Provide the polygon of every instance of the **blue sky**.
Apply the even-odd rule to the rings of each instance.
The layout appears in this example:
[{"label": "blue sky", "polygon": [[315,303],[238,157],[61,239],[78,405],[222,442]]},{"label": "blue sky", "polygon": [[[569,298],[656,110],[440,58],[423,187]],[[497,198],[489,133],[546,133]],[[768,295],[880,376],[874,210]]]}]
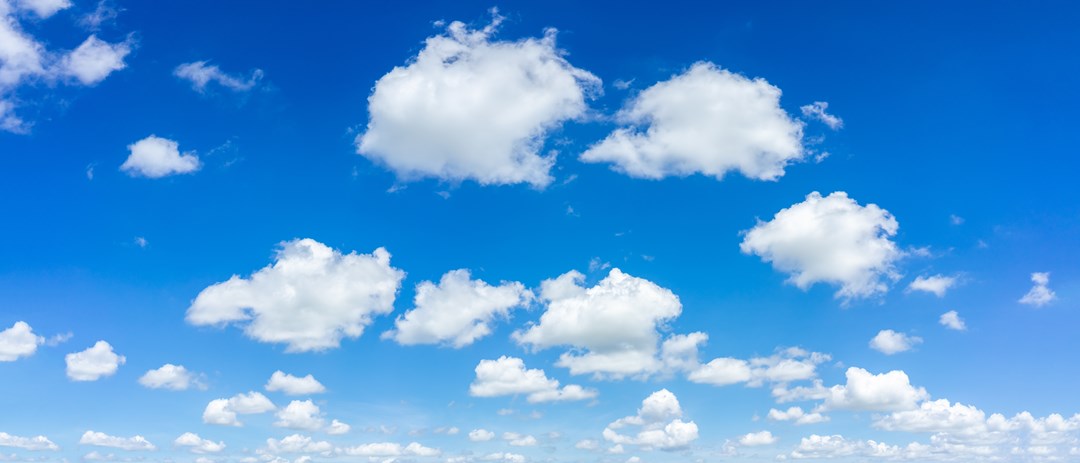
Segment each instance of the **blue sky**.
[{"label": "blue sky", "polygon": [[1077,150],[1080,9],[1069,3],[729,3],[665,2],[661,4],[424,2],[416,4],[197,2],[0,0],[0,215],[0,412],[0,461],[159,461],[213,463],[576,461],[624,462],[824,460],[997,461],[1080,460],[1080,370],[1075,366],[1080,219]]}]

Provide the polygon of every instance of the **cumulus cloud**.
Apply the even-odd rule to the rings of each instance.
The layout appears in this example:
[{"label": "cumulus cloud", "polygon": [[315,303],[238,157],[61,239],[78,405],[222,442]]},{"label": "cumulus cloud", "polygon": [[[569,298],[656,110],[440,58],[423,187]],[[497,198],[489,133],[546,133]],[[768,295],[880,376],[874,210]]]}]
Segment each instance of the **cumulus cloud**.
[{"label": "cumulus cloud", "polygon": [[837,130],[843,127],[843,120],[840,118],[827,112],[829,104],[825,102],[818,101],[808,105],[801,106],[800,109],[803,115],[811,119],[817,120],[823,123],[833,130]]},{"label": "cumulus cloud", "polygon": [[273,453],[323,453],[333,451],[333,446],[330,442],[324,441],[317,441],[308,436],[297,434],[293,434],[280,439],[275,439],[271,438],[267,439],[267,449]]},{"label": "cumulus cloud", "polygon": [[926,390],[912,386],[906,373],[900,370],[895,370],[875,375],[861,368],[851,367],[846,372],[846,384],[834,386],[828,389],[823,406],[827,411],[840,409],[870,411],[892,411],[916,409],[918,403],[928,397]]},{"label": "cumulus cloud", "polygon": [[347,433],[351,430],[351,426],[347,424],[336,419],[333,419],[332,421],[325,431],[327,434],[334,435],[342,435]]},{"label": "cumulus cloud", "polygon": [[0,362],[12,362],[20,358],[32,356],[36,352],[37,347],[45,343],[45,338],[34,333],[32,327],[24,321],[18,321],[10,328],[0,331]]},{"label": "cumulus cloud", "polygon": [[952,330],[963,331],[967,329],[965,322],[959,315],[957,311],[953,310],[942,314],[939,319],[939,324],[940,324]]},{"label": "cumulus cloud", "polygon": [[800,407],[791,407],[784,411],[776,409],[770,409],[767,415],[767,419],[775,421],[791,421],[798,425],[816,424],[829,421],[829,418],[817,412],[807,413]]},{"label": "cumulus cloud", "polygon": [[253,391],[246,394],[240,394],[228,399],[215,399],[208,404],[203,413],[203,423],[232,426],[243,426],[236,416],[242,414],[254,414],[265,413],[276,409],[273,403],[262,394]]},{"label": "cumulus cloud", "polygon": [[468,439],[473,442],[485,442],[494,439],[496,433],[483,429],[474,429],[468,433]]},{"label": "cumulus cloud", "polygon": [[325,392],[326,388],[310,374],[303,377],[299,377],[287,374],[279,370],[273,373],[265,388],[268,391],[274,392],[279,391],[289,395],[304,395],[317,394]]},{"label": "cumulus cloud", "polygon": [[748,433],[739,437],[739,443],[744,446],[761,446],[774,444],[778,441],[777,437],[773,435],[770,431],[765,430],[763,431]]},{"label": "cumulus cloud", "polygon": [[115,353],[112,346],[107,341],[98,341],[92,347],[80,352],[67,354],[65,358],[67,376],[74,381],[95,381],[103,377],[114,375],[120,366],[126,363],[126,357]]},{"label": "cumulus cloud", "polygon": [[120,170],[133,177],[160,178],[173,175],[194,173],[200,169],[202,165],[196,154],[190,152],[180,153],[178,142],[151,135],[128,146],[129,156],[121,166]]},{"label": "cumulus cloud", "polygon": [[195,433],[187,432],[178,437],[174,441],[174,446],[188,448],[191,452],[200,454],[213,453],[217,453],[223,450],[226,446],[224,442],[214,442],[210,440],[202,438]]},{"label": "cumulus cloud", "polygon": [[687,376],[690,381],[718,386],[745,383],[749,386],[758,387],[765,383],[777,383],[784,384],[795,381],[808,380],[816,377],[816,366],[831,359],[830,355],[814,352],[809,352],[795,347],[782,350],[776,354],[766,357],[756,357],[746,360],[725,357],[712,360],[691,370]]},{"label": "cumulus cloud", "polygon": [[910,350],[916,345],[922,343],[922,338],[905,334],[888,329],[879,331],[879,333],[868,343],[871,348],[887,355],[891,355]]},{"label": "cumulus cloud", "polygon": [[470,395],[477,397],[492,397],[512,395],[526,395],[529,403],[584,400],[594,398],[598,395],[595,390],[584,388],[578,385],[568,385],[561,388],[558,380],[548,378],[542,369],[526,369],[523,359],[503,356],[495,360],[481,360],[475,369],[476,379],[470,386]]},{"label": "cumulus cloud", "polygon": [[1049,272],[1037,272],[1031,274],[1031,280],[1034,285],[1018,302],[1036,307],[1041,307],[1051,302],[1056,298],[1056,294],[1048,287],[1050,274]]},{"label": "cumulus cloud", "polygon": [[92,34],[78,47],[63,58],[60,64],[63,74],[76,78],[82,85],[97,85],[112,73],[125,68],[124,58],[131,52],[131,43],[125,42],[112,44],[101,40]]},{"label": "cumulus cloud", "polygon": [[541,282],[541,298],[547,306],[538,323],[513,334],[513,340],[536,349],[543,349],[559,346],[570,346],[575,350],[561,354],[557,365],[570,369],[571,374],[592,374],[614,378],[647,375],[663,369],[663,362],[658,357],[660,335],[659,329],[681,313],[682,306],[676,295],[650,281],[631,276],[613,267],[607,277],[591,288],[583,287],[584,275],[573,270],[557,278]]},{"label": "cumulus cloud", "polygon": [[276,415],[278,419],[273,426],[295,429],[300,429],[312,431],[317,430],[323,427],[324,422],[320,408],[310,400],[301,401],[297,400],[293,400],[284,408],[278,411]]},{"label": "cumulus cloud", "polygon": [[350,447],[336,449],[337,453],[348,456],[373,457],[400,457],[404,456],[427,457],[433,457],[441,455],[441,450],[434,448],[426,447],[416,442],[413,442],[405,446],[397,443],[385,442],[366,444]]},{"label": "cumulus cloud", "polygon": [[[603,431],[603,438],[617,445],[629,444],[638,445],[644,448],[654,448],[664,450],[682,449],[698,438],[698,428],[694,421],[686,422],[682,420],[683,412],[675,395],[665,388],[652,394],[644,400],[636,415],[624,417],[609,424]],[[622,430],[628,427],[638,427],[638,432],[633,435],[623,434]]]},{"label": "cumulus cloud", "polygon": [[445,33],[428,38],[422,50],[404,66],[397,67],[378,80],[368,101],[369,120],[366,131],[356,139],[359,154],[388,167],[404,180],[429,177],[450,181],[473,180],[483,185],[526,183],[543,188],[552,181],[550,170],[555,160],[554,155],[540,155],[546,136],[566,121],[583,117],[587,110],[586,99],[601,88],[601,80],[586,71],[573,67],[556,46],[554,29],[547,29],[543,38],[529,38],[516,41],[495,41],[493,36],[502,18],[496,14],[492,23],[483,29],[473,30],[460,22],[452,22]]},{"label": "cumulus cloud", "polygon": [[459,269],[445,273],[437,285],[427,280],[417,285],[414,300],[415,308],[398,317],[395,323],[396,328],[383,334],[384,338],[392,339],[403,345],[430,344],[441,344],[459,348],[466,346],[491,333],[492,325],[497,318],[508,318],[512,309],[525,306],[534,298],[533,293],[517,282],[504,282],[497,286],[493,286],[481,280],[473,280],[468,269]]},{"label": "cumulus cloud", "polygon": [[148,388],[157,389],[166,389],[178,391],[182,390],[186,390],[193,387],[199,389],[205,389],[206,385],[201,381],[200,376],[189,371],[185,367],[171,364],[166,364],[157,369],[148,371],[137,381],[142,385]]},{"label": "cumulus cloud", "polygon": [[92,431],[86,431],[81,437],[79,443],[83,445],[89,445],[115,448],[130,451],[151,451],[156,450],[156,447],[141,435],[136,435],[130,438],[111,436],[104,433]]},{"label": "cumulus cloud", "polygon": [[523,447],[536,446],[538,442],[534,436],[530,435],[525,435],[513,432],[506,432],[502,434],[502,439],[512,446]]},{"label": "cumulus cloud", "polygon": [[245,278],[235,275],[226,281],[212,285],[201,291],[188,310],[186,320],[193,325],[241,325],[247,336],[262,342],[286,344],[286,352],[322,351],[339,347],[342,338],[358,338],[375,317],[391,312],[404,272],[390,265],[390,254],[383,248],[376,249],[372,254],[342,253],[312,239],[300,239],[283,243],[276,253],[275,262]]},{"label": "cumulus cloud", "polygon": [[201,93],[205,91],[208,85],[212,83],[235,92],[244,92],[252,89],[263,78],[263,71],[259,69],[253,70],[249,78],[238,77],[224,72],[216,65],[211,65],[205,60],[180,64],[173,72],[176,77],[189,81],[193,89]]},{"label": "cumulus cloud", "polygon": [[12,447],[32,451],[55,450],[59,450],[58,446],[46,437],[41,435],[33,437],[27,437],[15,436],[4,432],[0,432],[0,447]]},{"label": "cumulus cloud", "polygon": [[779,105],[781,90],[761,78],[751,79],[718,67],[712,63],[698,62],[684,73],[648,88],[627,103],[616,118],[624,125],[584,152],[581,161],[611,163],[614,169],[632,177],[653,179],[701,174],[720,179],[729,172],[738,172],[751,179],[775,180],[784,175],[786,165],[804,158],[802,123],[791,118]]},{"label": "cumulus cloud", "polygon": [[851,199],[843,192],[835,192],[826,197],[812,191],[803,201],[777,212],[772,220],[759,223],[745,233],[740,248],[743,253],[756,255],[766,262],[770,262],[776,270],[790,274],[789,282],[804,290],[816,283],[829,283],[841,286],[834,296],[847,299],[872,296],[886,292],[888,288],[886,281],[899,278],[893,264],[904,254],[891,239],[898,231],[898,222],[890,213],[874,204],[863,206]]},{"label": "cumulus cloud", "polygon": [[957,279],[954,277],[937,274],[929,277],[919,276],[909,284],[908,291],[921,291],[931,293],[940,298],[946,294],[946,291],[956,284]]}]

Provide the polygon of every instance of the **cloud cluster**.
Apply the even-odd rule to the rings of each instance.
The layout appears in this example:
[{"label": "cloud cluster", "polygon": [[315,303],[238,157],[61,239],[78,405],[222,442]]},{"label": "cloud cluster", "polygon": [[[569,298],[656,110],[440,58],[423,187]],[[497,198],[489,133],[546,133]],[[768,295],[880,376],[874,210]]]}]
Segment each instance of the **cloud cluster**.
[{"label": "cloud cluster", "polygon": [[460,22],[451,22],[444,34],[428,37],[422,50],[404,66],[396,67],[377,81],[368,102],[369,120],[366,131],[355,139],[360,154],[387,167],[404,180],[429,177],[450,181],[472,180],[484,185],[525,183],[542,188],[550,183],[554,155],[540,155],[546,136],[566,121],[583,117],[587,110],[586,99],[600,88],[600,80],[586,71],[573,67],[555,45],[555,29],[548,29],[542,38],[529,38],[516,41],[498,41],[492,39],[502,18],[496,13],[492,24],[475,31]]},{"label": "cloud cluster", "polygon": [[136,435],[128,438],[108,435],[102,432],[86,431],[80,438],[79,443],[83,445],[88,445],[115,448],[128,451],[151,451],[156,450],[156,446],[140,435]]},{"label": "cloud cluster", "polygon": [[774,180],[784,175],[786,165],[804,158],[805,152],[802,145],[802,124],[789,116],[779,105],[781,90],[760,78],[753,79],[722,69],[711,63],[699,62],[684,73],[649,87],[627,103],[616,117],[623,125],[581,155],[581,161],[611,163],[614,169],[633,177],[653,179],[701,174],[720,179],[729,172],[738,172],[751,179]]},{"label": "cloud cluster", "polygon": [[1031,274],[1031,279],[1033,286],[1018,302],[1036,307],[1041,307],[1046,305],[1053,301],[1056,297],[1056,293],[1049,288],[1049,272],[1036,272]]},{"label": "cloud cluster", "polygon": [[191,452],[199,454],[216,453],[221,452],[227,446],[222,442],[216,442],[202,438],[195,433],[187,432],[178,437],[174,441],[174,445],[178,447],[188,448]]},{"label": "cloud cluster", "polygon": [[203,414],[203,422],[209,424],[232,426],[238,427],[243,425],[238,419],[238,415],[245,414],[259,414],[275,410],[276,406],[266,397],[260,393],[252,391],[246,394],[240,394],[228,399],[214,399],[206,407]]},{"label": "cloud cluster", "polygon": [[561,387],[558,380],[548,378],[542,369],[526,369],[523,359],[503,356],[495,360],[481,360],[475,369],[476,379],[470,386],[470,395],[477,397],[492,397],[514,395],[526,395],[528,402],[532,403],[585,400],[597,397],[597,391],[577,385],[569,385]]},{"label": "cloud cluster", "polygon": [[[662,389],[645,398],[636,415],[624,417],[609,424],[603,431],[603,438],[617,445],[632,444],[648,449],[675,450],[687,447],[690,443],[698,439],[698,428],[694,421],[682,421],[683,412],[675,395],[666,389]],[[623,434],[623,429],[635,426],[639,431],[635,434]]]},{"label": "cloud cluster", "polygon": [[893,264],[904,254],[891,239],[897,232],[899,224],[890,213],[874,204],[860,205],[844,192],[835,192],[825,197],[817,192],[811,192],[804,201],[777,212],[772,220],[759,223],[745,233],[740,248],[743,253],[756,255],[779,271],[790,274],[789,282],[804,290],[818,282],[840,285],[835,297],[848,299],[872,296],[883,293],[889,289],[886,281],[899,278]]},{"label": "cloud cluster", "polygon": [[262,342],[286,344],[286,352],[321,351],[338,347],[342,338],[358,338],[375,317],[391,312],[404,272],[390,265],[390,254],[381,247],[370,254],[342,253],[312,239],[299,239],[283,243],[277,252],[274,263],[255,272],[248,278],[236,276],[202,290],[188,309],[186,320],[193,325],[241,325],[247,336]]},{"label": "cloud cluster", "polygon": [[323,393],[327,390],[323,385],[310,374],[303,377],[299,377],[287,374],[279,370],[273,373],[270,379],[265,386],[266,391],[276,392],[279,391],[289,395],[306,395]]},{"label": "cloud cluster", "polygon": [[31,451],[53,450],[57,450],[60,448],[45,436],[26,437],[16,436],[4,432],[0,432],[0,446],[18,448]]},{"label": "cloud cluster", "polygon": [[831,359],[828,355],[815,352],[808,352],[799,348],[787,348],[771,356],[765,357],[755,357],[748,360],[726,357],[716,358],[707,363],[699,365],[689,371],[687,378],[692,382],[722,386],[743,383],[752,387],[758,387],[765,383],[782,384],[797,381],[808,380],[816,377],[816,366]]}]

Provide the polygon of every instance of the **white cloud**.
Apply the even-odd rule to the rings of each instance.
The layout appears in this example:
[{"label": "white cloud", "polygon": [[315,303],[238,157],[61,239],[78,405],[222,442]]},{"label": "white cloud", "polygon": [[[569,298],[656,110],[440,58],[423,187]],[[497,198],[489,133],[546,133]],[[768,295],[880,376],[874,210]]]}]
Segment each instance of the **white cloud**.
[{"label": "white cloud", "polygon": [[229,399],[216,399],[210,402],[205,409],[203,415],[203,423],[232,426],[243,426],[237,418],[237,414],[256,414],[268,412],[276,409],[273,403],[263,395],[257,392],[252,391],[247,394],[239,394]]},{"label": "white cloud", "polygon": [[597,450],[599,447],[599,442],[592,440],[588,439],[584,439],[579,441],[575,444],[575,448],[583,450]]},{"label": "white cloud", "polygon": [[335,449],[337,453],[349,456],[376,457],[398,457],[405,456],[432,457],[441,455],[441,451],[437,449],[424,446],[418,443],[413,442],[405,446],[397,443],[384,442],[382,443],[373,443],[344,448]]},{"label": "white cloud", "polygon": [[193,89],[201,93],[205,91],[208,84],[215,83],[220,86],[236,92],[241,92],[250,90],[260,81],[263,76],[262,70],[257,69],[253,71],[251,77],[246,79],[225,73],[216,65],[210,65],[206,60],[180,64],[174,71],[175,76],[190,82]]},{"label": "white cloud", "polygon": [[112,436],[100,432],[90,431],[86,431],[81,437],[79,443],[83,445],[89,445],[107,447],[130,451],[150,451],[157,450],[155,446],[142,436],[138,435],[128,438]]},{"label": "white cloud", "polygon": [[124,59],[131,51],[131,44],[127,42],[112,44],[102,41],[92,34],[78,47],[63,58],[60,64],[63,74],[76,78],[82,85],[94,85],[101,82],[113,72],[126,68]]},{"label": "white cloud", "polygon": [[202,383],[199,376],[187,370],[185,367],[171,364],[166,364],[157,369],[148,371],[137,381],[142,385],[148,388],[157,389],[166,389],[178,391],[182,390],[186,390],[193,387],[199,389],[205,389],[206,385]]},{"label": "white cloud", "polygon": [[808,437],[802,438],[798,447],[791,454],[792,458],[798,459],[809,458],[836,458],[854,455],[859,449],[858,445],[845,439],[844,437],[839,435],[823,436],[814,434]]},{"label": "white cloud", "polygon": [[1056,298],[1056,294],[1048,287],[1050,272],[1037,272],[1031,274],[1031,279],[1034,284],[1032,288],[1019,301],[1020,303],[1034,306],[1035,307],[1041,307],[1051,302]]},{"label": "white cloud", "polygon": [[473,442],[484,442],[492,440],[495,436],[495,433],[484,429],[474,429],[468,433],[468,439]]},{"label": "white cloud", "polygon": [[597,397],[597,391],[576,385],[569,385],[560,388],[559,380],[549,379],[542,369],[526,369],[523,359],[503,356],[495,360],[481,360],[475,369],[476,378],[470,386],[470,395],[477,397],[492,397],[525,394],[529,403],[560,401],[572,401],[589,399]]},{"label": "white cloud", "polygon": [[486,455],[482,458],[485,461],[499,461],[507,463],[523,463],[527,460],[525,456],[520,454],[512,453],[497,452]]},{"label": "white cloud", "polygon": [[274,422],[274,426],[295,429],[311,430],[312,431],[322,428],[324,423],[320,408],[310,400],[301,401],[297,400],[293,400],[284,408],[277,412],[278,421]]},{"label": "white cloud", "polygon": [[807,380],[816,377],[816,366],[831,359],[829,355],[815,352],[808,352],[799,348],[787,348],[771,356],[765,357],[756,357],[746,360],[725,357],[713,359],[707,364],[699,365],[689,371],[688,379],[693,382],[721,386],[744,383],[752,387],[758,387],[765,383],[786,383],[794,381]]},{"label": "white cloud", "polygon": [[542,282],[541,297],[546,303],[546,309],[537,324],[513,334],[513,338],[520,344],[542,349],[558,346],[571,346],[575,350],[561,354],[557,365],[570,369],[571,374],[592,374],[616,378],[633,375],[648,375],[663,368],[662,361],[657,358],[660,327],[680,314],[682,307],[678,298],[672,292],[649,281],[626,274],[617,269],[612,269],[607,277],[591,288],[581,286],[585,276],[573,270],[557,278]]},{"label": "white cloud", "polygon": [[286,352],[321,351],[339,347],[342,338],[358,338],[375,316],[390,313],[404,272],[390,266],[390,254],[381,247],[370,254],[342,253],[312,239],[300,239],[283,243],[276,254],[275,263],[253,273],[250,278],[234,276],[227,281],[215,284],[201,291],[188,310],[186,320],[193,325],[220,325],[233,323],[243,325],[246,335],[259,341],[286,344]]},{"label": "white cloud", "polygon": [[834,386],[828,389],[823,406],[827,410],[841,409],[871,411],[894,411],[916,409],[917,403],[929,397],[925,389],[912,387],[906,373],[900,370],[895,370],[875,375],[861,368],[851,367],[846,372],[846,384]]},{"label": "white cloud", "polygon": [[800,407],[791,407],[784,411],[771,408],[767,415],[767,419],[775,421],[792,421],[797,425],[817,424],[829,421],[828,417],[816,412],[811,413],[807,413]]},{"label": "white cloud", "polygon": [[289,395],[304,395],[317,394],[325,392],[326,388],[310,374],[303,377],[299,377],[287,374],[279,370],[274,372],[265,387],[266,390],[272,392],[279,391]]},{"label": "white cloud", "polygon": [[221,452],[226,446],[224,442],[216,442],[202,438],[195,433],[187,432],[176,438],[174,441],[175,446],[188,448],[191,452],[201,454]]},{"label": "white cloud", "polygon": [[34,333],[31,326],[23,321],[18,321],[10,328],[0,331],[0,362],[11,362],[19,359],[19,358],[32,356],[36,352],[37,347],[45,343],[45,338]]},{"label": "white cloud", "polygon": [[536,446],[538,442],[534,436],[530,435],[524,435],[512,432],[506,432],[502,434],[502,439],[512,446],[524,447],[529,446]]},{"label": "white cloud", "polygon": [[495,287],[483,281],[471,279],[470,270],[460,269],[445,273],[438,284],[428,281],[421,282],[416,288],[414,302],[415,308],[398,317],[395,323],[396,329],[384,333],[382,337],[392,339],[402,345],[431,344],[443,344],[458,348],[464,347],[491,333],[491,326],[496,318],[508,318],[512,309],[525,306],[533,299],[533,293],[517,282],[504,282]]},{"label": "white cloud", "polygon": [[843,120],[837,116],[827,113],[827,109],[829,105],[827,102],[813,102],[813,104],[801,106],[800,109],[804,116],[819,121],[823,123],[833,130],[837,130],[843,127]]},{"label": "white cloud", "polygon": [[333,451],[333,446],[330,442],[324,441],[316,441],[310,437],[297,434],[292,434],[279,440],[271,438],[267,439],[267,449],[274,453],[321,453]]},{"label": "white cloud", "polygon": [[869,346],[874,349],[887,355],[891,355],[910,350],[916,345],[922,343],[922,338],[905,334],[888,329],[879,331],[875,337],[869,342]]},{"label": "white cloud", "polygon": [[351,430],[351,426],[347,424],[336,419],[333,419],[329,426],[327,428],[325,432],[331,435],[342,435],[347,433]]},{"label": "white cloud", "polygon": [[950,288],[956,284],[957,280],[955,277],[946,276],[938,274],[929,277],[919,276],[909,284],[908,291],[921,291],[931,293],[939,297],[943,297]]},{"label": "white cloud", "polygon": [[54,450],[59,450],[59,447],[45,436],[23,437],[11,435],[4,432],[0,432],[0,447],[13,447],[31,451]]},{"label": "white cloud", "polygon": [[720,179],[728,172],[736,171],[751,179],[774,180],[782,176],[787,165],[804,157],[802,142],[802,123],[791,118],[779,105],[781,90],[760,78],[753,79],[722,69],[711,63],[698,62],[684,73],[644,90],[626,104],[616,117],[624,125],[580,155],[581,161],[613,163],[613,169],[633,177],[655,179],[671,176],[686,176],[699,173]]},{"label": "white cloud", "polygon": [[804,290],[818,282],[841,285],[835,297],[847,299],[872,296],[888,290],[885,280],[898,278],[893,264],[904,254],[890,238],[897,233],[898,223],[889,212],[872,203],[863,207],[842,192],[835,192],[826,197],[812,191],[804,201],[779,211],[770,222],[761,222],[746,232],[740,248],[743,253],[758,255],[766,262],[771,262],[775,269],[790,274],[789,282]]},{"label": "white cloud", "polygon": [[150,178],[160,178],[172,175],[187,174],[198,171],[201,167],[201,163],[198,157],[193,153],[180,153],[178,142],[151,135],[128,146],[130,154],[124,163],[120,166],[120,170],[133,177],[140,176]]},{"label": "white cloud", "polygon": [[67,376],[73,381],[94,381],[115,374],[120,365],[126,364],[126,357],[116,354],[110,344],[105,341],[99,341],[91,347],[81,352],[67,354],[65,358]]},{"label": "white cloud", "polygon": [[70,0],[16,0],[16,4],[20,7],[32,11],[42,18],[47,18],[62,10],[69,8],[73,5]]},{"label": "white cloud", "polygon": [[555,155],[540,155],[546,135],[566,121],[583,117],[587,110],[586,99],[591,92],[600,92],[600,80],[592,74],[569,65],[555,43],[556,30],[548,29],[542,39],[530,38],[517,41],[491,41],[501,19],[497,13],[491,25],[479,30],[471,30],[461,22],[450,23],[446,34],[429,37],[420,53],[404,66],[399,66],[379,79],[368,101],[369,120],[366,131],[356,139],[358,153],[388,167],[405,180],[423,177],[433,177],[450,181],[473,180],[484,185],[527,183],[539,188],[552,182],[550,171]]},{"label": "white cloud", "polygon": [[[636,415],[624,417],[611,423],[604,429],[603,434],[605,439],[618,445],[629,444],[639,445],[644,448],[655,448],[663,450],[672,450],[684,448],[698,438],[698,426],[692,421],[686,422],[682,421],[683,412],[675,395],[665,388],[652,394],[644,400]],[[621,434],[621,430],[629,426],[640,427],[636,435]]]},{"label": "white cloud", "polygon": [[973,406],[967,406],[959,403],[953,404],[943,398],[935,401],[924,401],[917,409],[900,411],[891,414],[877,419],[874,423],[874,427],[891,431],[920,432],[966,432],[973,429],[980,433],[988,432],[985,425],[986,416],[984,412]]},{"label": "white cloud", "polygon": [[967,329],[966,325],[963,319],[959,316],[957,311],[953,310],[942,314],[939,319],[940,324],[950,329],[954,330],[963,331]]},{"label": "white cloud", "polygon": [[763,431],[750,433],[740,436],[739,443],[744,446],[761,446],[774,444],[778,441],[777,437],[773,435],[770,431],[765,430]]}]

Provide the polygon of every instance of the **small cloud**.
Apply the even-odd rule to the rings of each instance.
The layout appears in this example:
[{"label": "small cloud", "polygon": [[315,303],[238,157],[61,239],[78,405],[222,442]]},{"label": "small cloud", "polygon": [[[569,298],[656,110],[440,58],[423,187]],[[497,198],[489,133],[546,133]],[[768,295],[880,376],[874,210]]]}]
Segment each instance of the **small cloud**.
[{"label": "small cloud", "polygon": [[959,316],[957,311],[953,310],[940,315],[939,323],[949,329],[960,331],[963,331],[967,329],[966,325],[962,318]]},{"label": "small cloud", "polygon": [[116,19],[122,10],[115,7],[105,0],[100,0],[93,11],[83,16],[79,22],[82,26],[91,31],[95,31],[100,30],[101,26]]},{"label": "small cloud", "polygon": [[134,240],[134,242],[137,246],[141,248],[145,248],[148,246],[148,242],[145,238],[141,236],[137,236]]},{"label": "small cloud", "polygon": [[202,94],[210,83],[215,83],[219,86],[235,92],[245,92],[255,87],[263,77],[264,73],[259,69],[253,70],[250,77],[246,79],[225,73],[218,66],[209,64],[207,60],[180,64],[173,72],[176,77],[189,81],[193,89]]},{"label": "small cloud", "polygon": [[927,277],[925,276],[919,276],[909,284],[908,291],[919,291],[931,293],[940,298],[946,294],[947,290],[954,286],[957,282],[957,278],[939,274]]},{"label": "small cloud", "polygon": [[950,214],[950,215],[949,219],[951,224],[955,226],[959,226],[965,222],[965,218],[958,216],[954,214]]},{"label": "small cloud", "polygon": [[88,181],[92,181],[94,178],[94,172],[96,165],[96,163],[91,163],[86,167],[86,171],[85,171]]},{"label": "small cloud", "polygon": [[829,114],[826,111],[829,105],[827,102],[815,102],[811,104],[803,106],[800,108],[804,116],[821,122],[825,124],[832,130],[837,130],[843,127],[843,120],[835,115]]},{"label": "small cloud", "polygon": [[625,80],[617,79],[613,82],[613,86],[617,89],[622,90],[626,90],[630,88],[633,83],[635,79]]},{"label": "small cloud", "polygon": [[906,334],[886,329],[888,330],[881,330],[869,343],[870,347],[886,355],[891,355],[910,350],[916,345],[922,343],[922,339],[915,336],[910,336]]},{"label": "small cloud", "polygon": [[1037,272],[1031,274],[1031,281],[1035,284],[1018,302],[1036,307],[1042,307],[1056,299],[1056,294],[1048,287],[1050,272]]}]

